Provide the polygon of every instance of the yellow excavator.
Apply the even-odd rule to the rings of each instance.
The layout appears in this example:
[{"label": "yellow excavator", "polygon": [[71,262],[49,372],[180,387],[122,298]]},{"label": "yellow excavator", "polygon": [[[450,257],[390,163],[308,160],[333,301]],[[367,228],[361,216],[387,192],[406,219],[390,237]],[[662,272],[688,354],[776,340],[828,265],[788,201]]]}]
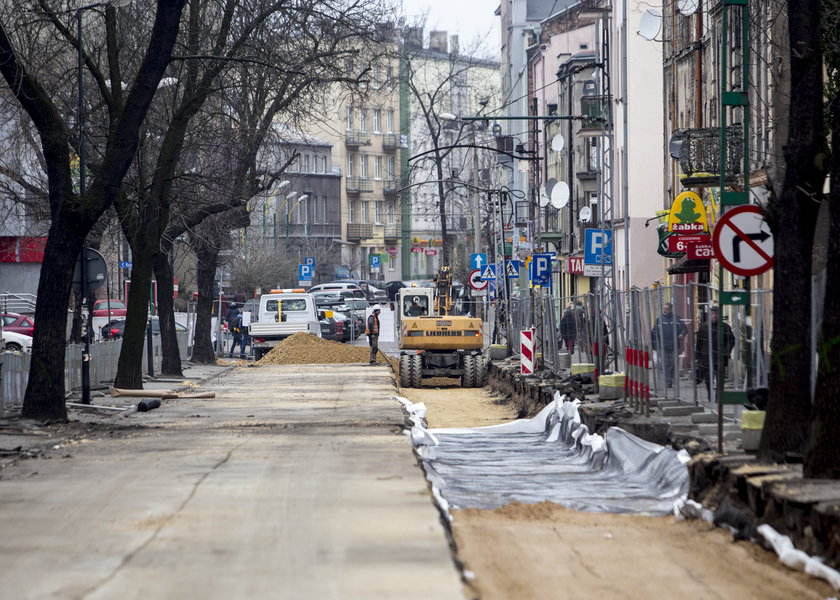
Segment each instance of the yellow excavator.
[{"label": "yellow excavator", "polygon": [[439,269],[434,288],[410,287],[400,289],[397,297],[398,305],[396,313],[399,336],[400,362],[400,386],[405,387],[422,387],[422,379],[438,376],[460,377],[462,387],[483,387],[487,380],[487,362],[483,352],[484,346],[483,325],[480,318],[452,315],[452,277],[450,268],[445,266]]}]

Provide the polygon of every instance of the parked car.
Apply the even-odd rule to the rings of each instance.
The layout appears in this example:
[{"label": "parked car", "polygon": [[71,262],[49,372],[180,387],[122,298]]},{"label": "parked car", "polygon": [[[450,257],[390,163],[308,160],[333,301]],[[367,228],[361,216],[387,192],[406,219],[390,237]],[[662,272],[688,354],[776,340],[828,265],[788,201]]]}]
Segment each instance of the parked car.
[{"label": "parked car", "polygon": [[34,334],[34,319],[29,316],[16,313],[2,313],[2,328],[3,332],[8,331],[32,337]]},{"label": "parked car", "polygon": [[322,338],[334,341],[341,341],[342,334],[339,330],[339,326],[334,318],[324,316],[319,321],[321,329]]},{"label": "parked car", "polygon": [[[125,325],[125,319],[119,319],[108,322],[105,326],[102,327],[102,339],[117,339],[123,337]],[[152,325],[152,331],[153,335],[159,335],[160,331],[159,317],[153,317],[151,321]],[[176,322],[176,332],[186,332],[187,328]]]},{"label": "parked car", "polygon": [[0,336],[5,342],[5,351],[10,351],[23,352],[27,353],[31,352],[32,338],[31,336],[9,331],[4,330]]},{"label": "parked car", "polygon": [[362,291],[362,288],[356,282],[338,281],[328,283],[320,284],[313,286],[307,290],[310,293],[322,291],[335,291],[348,290],[352,291],[355,290]]},{"label": "parked car", "polygon": [[127,307],[122,301],[112,299],[102,299],[94,301],[92,315],[94,317],[126,317]]},{"label": "parked car", "polygon": [[384,283],[384,288],[388,297],[389,301],[395,301],[398,290],[407,286],[401,281],[390,281]]},{"label": "parked car", "polygon": [[364,313],[352,310],[345,306],[338,306],[334,313],[339,315],[347,321],[344,322],[345,336],[345,341],[351,341],[358,338],[364,334],[365,326]]}]

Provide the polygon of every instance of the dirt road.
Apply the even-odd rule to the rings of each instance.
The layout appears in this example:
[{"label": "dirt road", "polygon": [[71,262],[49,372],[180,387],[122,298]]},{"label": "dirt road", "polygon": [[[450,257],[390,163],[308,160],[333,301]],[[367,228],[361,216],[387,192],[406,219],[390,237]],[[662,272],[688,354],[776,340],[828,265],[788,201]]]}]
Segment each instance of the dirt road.
[{"label": "dirt road", "polygon": [[[575,512],[550,503],[534,505],[512,504],[497,510],[454,510],[452,528],[460,560],[474,576],[466,597],[492,600],[561,598],[565,600],[622,599],[636,600],[677,598],[783,600],[828,598],[837,595],[828,584],[788,569],[778,563],[775,555],[745,542],[732,543],[730,533],[701,522],[677,522],[673,519]],[[489,425],[514,419],[511,411],[484,390],[463,389],[441,378],[434,387],[400,390],[409,401],[426,403],[429,427],[465,427]]]}]

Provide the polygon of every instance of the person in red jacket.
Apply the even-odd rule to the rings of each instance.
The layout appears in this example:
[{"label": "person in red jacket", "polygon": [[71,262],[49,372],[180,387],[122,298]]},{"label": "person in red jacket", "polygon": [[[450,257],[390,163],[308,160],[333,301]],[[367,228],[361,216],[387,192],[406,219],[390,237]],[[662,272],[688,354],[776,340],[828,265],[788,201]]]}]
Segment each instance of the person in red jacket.
[{"label": "person in red jacket", "polygon": [[366,334],[367,334],[370,347],[370,364],[373,365],[377,364],[376,356],[378,351],[378,342],[380,326],[379,315],[381,311],[381,308],[379,304],[375,304],[372,308],[372,313],[368,316],[367,323]]}]

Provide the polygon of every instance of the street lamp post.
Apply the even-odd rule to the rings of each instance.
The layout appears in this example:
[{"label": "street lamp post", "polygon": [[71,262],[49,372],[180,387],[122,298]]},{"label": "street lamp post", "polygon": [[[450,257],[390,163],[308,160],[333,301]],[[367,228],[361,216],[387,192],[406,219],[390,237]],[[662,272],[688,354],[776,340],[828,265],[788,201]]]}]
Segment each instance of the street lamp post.
[{"label": "street lamp post", "polygon": [[[85,10],[108,5],[118,7],[129,3],[133,0],[111,0],[82,6],[76,9],[77,31],[78,108],[79,140],[78,158],[79,162],[79,195],[83,197],[86,193],[86,156],[84,138],[84,61],[82,15]],[[83,338],[82,377],[82,404],[90,404],[90,341],[92,317],[89,309],[84,333]],[[87,273],[84,240],[81,253],[80,270],[80,302],[84,303],[87,299]]]}]

